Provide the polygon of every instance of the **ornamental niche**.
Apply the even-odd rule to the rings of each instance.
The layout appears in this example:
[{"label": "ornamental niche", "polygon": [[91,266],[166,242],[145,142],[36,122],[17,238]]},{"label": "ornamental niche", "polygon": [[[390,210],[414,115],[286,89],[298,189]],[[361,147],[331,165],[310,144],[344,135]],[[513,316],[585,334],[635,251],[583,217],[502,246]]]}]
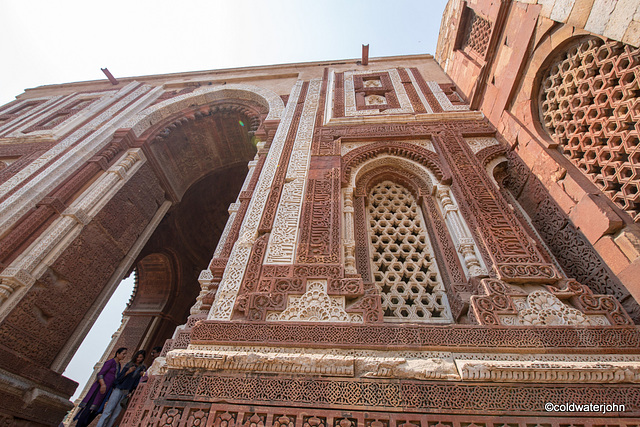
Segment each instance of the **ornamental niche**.
[{"label": "ornamental niche", "polygon": [[640,115],[640,92],[638,68],[640,61],[640,49],[615,41],[607,41],[594,37],[580,39],[559,52],[541,81],[539,100],[540,119],[544,127],[563,154],[618,206],[629,214],[636,222],[640,221],[640,169],[639,130],[638,119]]}]

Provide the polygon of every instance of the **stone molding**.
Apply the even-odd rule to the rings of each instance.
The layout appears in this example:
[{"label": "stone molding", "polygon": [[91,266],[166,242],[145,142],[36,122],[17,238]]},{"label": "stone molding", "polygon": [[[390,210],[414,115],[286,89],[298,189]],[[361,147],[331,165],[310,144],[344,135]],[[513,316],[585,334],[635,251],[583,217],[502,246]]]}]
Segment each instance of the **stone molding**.
[{"label": "stone molding", "polygon": [[435,191],[438,202],[438,206],[447,226],[450,235],[455,245],[460,258],[461,264],[464,267],[467,278],[472,277],[488,276],[487,270],[467,224],[459,211],[458,206],[452,193],[449,186],[438,185]]},{"label": "stone molding", "polygon": [[630,417],[640,414],[638,403],[640,389],[634,384],[623,385],[619,384],[547,384],[479,383],[463,384],[451,381],[433,380],[429,381],[368,379],[347,379],[312,377],[285,377],[261,376],[257,378],[242,374],[196,373],[169,370],[147,397],[152,404],[170,401],[221,402],[239,404],[283,406],[287,405],[306,408],[340,409],[349,411],[370,410],[425,414],[445,411],[449,414],[459,414],[478,413],[500,415],[504,413],[541,416],[547,413],[544,405],[549,402],[572,402],[576,404],[605,404],[614,402],[625,407],[624,415]]},{"label": "stone molding", "polygon": [[566,362],[485,362],[458,360],[456,362],[462,380],[478,381],[505,382],[562,383],[640,383],[640,364],[618,363],[584,362],[580,363]]},{"label": "stone molding", "polygon": [[0,185],[0,197],[6,197],[0,204],[0,234],[4,233],[13,225],[34,205],[47,195],[58,185],[76,171],[80,165],[87,161],[111,141],[114,131],[119,128],[128,115],[146,106],[159,95],[159,89],[137,83],[133,83],[121,89],[115,96],[117,100],[89,122],[57,143],[6,181]]},{"label": "stone molding", "polygon": [[534,426],[551,427],[573,426],[578,427],[606,426],[611,427],[633,427],[637,425],[631,415],[610,412],[604,416],[596,413],[597,418],[586,415],[580,416],[573,414],[564,417],[560,414],[549,416],[537,416],[534,424],[531,416],[462,414],[454,415],[438,412],[420,414],[390,411],[354,410],[347,412],[329,407],[317,408],[300,408],[282,405],[276,406],[238,405],[223,403],[186,402],[177,400],[164,400],[156,406],[141,404],[148,395],[155,393],[157,385],[140,385],[142,390],[135,395],[129,404],[137,410],[126,412],[122,426],[157,425],[164,427],[183,425],[190,427],[208,425],[217,426],[268,427],[293,427],[297,425],[304,427],[440,427],[444,426],[467,427],[530,427]]},{"label": "stone molding", "polygon": [[192,345],[187,349],[170,351],[162,365],[157,368],[164,374],[169,370],[200,369],[219,371],[278,373],[294,375],[314,375],[368,378],[409,379],[427,380],[550,383],[640,383],[640,355],[608,355],[602,358],[596,355],[534,355],[530,357],[498,353],[459,354],[454,352],[386,351],[335,349],[314,349],[240,346],[212,346]]},{"label": "stone molding", "polygon": [[539,327],[525,326],[436,325],[420,326],[411,324],[403,325],[371,325],[306,324],[302,323],[280,324],[269,322],[236,322],[232,323],[209,320],[195,324],[191,337],[191,344],[206,345],[254,345],[259,344],[292,346],[327,347],[363,349],[412,349],[416,350],[439,349],[449,350],[453,347],[473,351],[498,348],[518,353],[530,353],[534,350],[575,353],[589,351],[626,353],[637,353],[640,346],[640,328],[632,326],[579,326],[574,327],[556,326]]},{"label": "stone molding", "polygon": [[194,105],[204,105],[218,100],[233,99],[239,99],[253,101],[268,108],[269,112],[264,121],[277,121],[283,118],[285,107],[280,97],[269,89],[245,84],[229,84],[224,86],[208,87],[201,87],[190,93],[179,95],[154,105],[139,113],[128,121],[125,126],[132,129],[136,136],[140,136],[148,129],[171,115]]}]

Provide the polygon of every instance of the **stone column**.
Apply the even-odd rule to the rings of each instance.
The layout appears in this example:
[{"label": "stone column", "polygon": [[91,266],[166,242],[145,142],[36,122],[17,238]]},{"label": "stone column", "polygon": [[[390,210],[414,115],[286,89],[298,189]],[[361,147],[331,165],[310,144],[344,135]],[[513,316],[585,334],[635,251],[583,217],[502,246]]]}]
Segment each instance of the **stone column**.
[{"label": "stone column", "polygon": [[347,274],[357,274],[355,261],[354,219],[353,218],[354,211],[353,202],[353,188],[349,187],[343,190],[344,235],[343,235],[345,272]]}]

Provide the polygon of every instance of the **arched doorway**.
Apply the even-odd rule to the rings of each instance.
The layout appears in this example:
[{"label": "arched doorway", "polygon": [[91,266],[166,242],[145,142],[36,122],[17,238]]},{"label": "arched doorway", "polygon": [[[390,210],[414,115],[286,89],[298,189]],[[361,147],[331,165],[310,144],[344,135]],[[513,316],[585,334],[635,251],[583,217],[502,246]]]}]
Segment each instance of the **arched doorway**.
[{"label": "arched doorway", "polygon": [[[12,414],[41,413],[44,418],[35,421],[45,424],[54,418],[60,419],[69,408],[66,402],[76,385],[60,375],[120,280],[135,267],[139,273],[138,289],[125,315],[129,319],[120,336],[131,347],[157,346],[170,336],[177,325],[184,323],[200,289],[197,280],[199,272],[207,266],[228,217],[226,210],[237,198],[248,170],[247,164],[256,156],[256,132],[265,142],[269,141],[270,121],[275,127],[280,116],[271,112],[284,108],[279,97],[264,90],[228,87],[211,89],[158,102],[131,119],[127,128],[117,131],[105,144],[103,170],[87,178],[74,200],[86,200],[86,195],[102,191],[95,204],[76,216],[85,220],[74,232],[61,237],[67,240],[45,256],[47,264],[34,283],[16,287],[3,306],[0,329],[4,354],[19,358],[22,369],[38,373],[25,388],[37,391],[24,399],[24,390],[17,390],[0,410]],[[18,254],[6,263],[22,266],[25,254]],[[46,397],[37,394],[45,376]]]}]

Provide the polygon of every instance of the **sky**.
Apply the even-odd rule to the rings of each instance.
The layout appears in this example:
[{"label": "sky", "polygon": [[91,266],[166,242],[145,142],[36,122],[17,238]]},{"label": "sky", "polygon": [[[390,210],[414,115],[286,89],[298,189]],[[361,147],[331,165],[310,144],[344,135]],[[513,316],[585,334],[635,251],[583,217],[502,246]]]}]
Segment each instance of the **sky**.
[{"label": "sky", "polygon": [[[25,89],[43,85],[106,79],[100,68],[107,68],[116,78],[169,73],[264,65],[359,58],[362,44],[370,44],[369,57],[435,53],[439,27],[446,0],[397,1],[381,0],[272,1],[244,0],[222,1],[131,1],[113,0],[101,2],[88,0],[76,1],[0,0],[0,37],[5,40],[0,70],[0,105],[10,102]],[[131,293],[132,285],[130,280],[119,288],[65,372],[67,376],[79,382],[81,390],[120,322],[121,314]]]}]

